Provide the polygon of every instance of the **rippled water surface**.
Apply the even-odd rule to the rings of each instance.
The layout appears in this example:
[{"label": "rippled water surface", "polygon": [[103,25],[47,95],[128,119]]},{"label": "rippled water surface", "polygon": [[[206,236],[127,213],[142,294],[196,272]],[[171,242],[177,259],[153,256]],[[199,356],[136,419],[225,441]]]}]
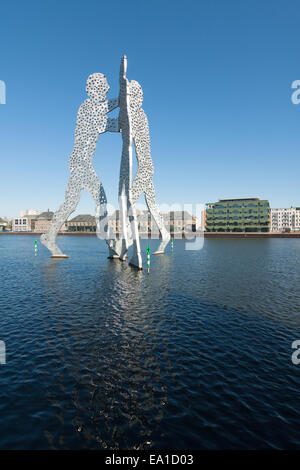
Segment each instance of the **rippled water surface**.
[{"label": "rippled water surface", "polygon": [[[5,341],[7,350],[6,365],[0,365],[0,448],[15,449],[133,449],[161,448],[192,449],[300,448],[300,367],[291,362],[291,343],[300,337],[300,239],[206,239],[202,251],[185,251],[183,240],[175,241],[173,254],[168,247],[166,256],[151,256],[151,274],[135,271],[124,262],[107,260],[104,242],[94,237],[59,237],[58,243],[71,258],[59,260],[50,259],[47,250],[39,244],[38,257],[34,258],[34,238],[30,236],[2,236],[0,240],[1,278],[0,340]],[[155,248],[158,242],[153,240],[150,248]],[[141,242],[145,254],[146,241]]]}]

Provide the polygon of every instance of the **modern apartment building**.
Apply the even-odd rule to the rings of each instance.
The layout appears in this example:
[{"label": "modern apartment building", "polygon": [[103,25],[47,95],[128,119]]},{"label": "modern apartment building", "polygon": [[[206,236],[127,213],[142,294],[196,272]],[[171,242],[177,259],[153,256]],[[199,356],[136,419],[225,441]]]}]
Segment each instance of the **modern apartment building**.
[{"label": "modern apartment building", "polygon": [[293,207],[289,208],[285,208],[271,209],[271,231],[273,232],[296,231],[300,231],[300,207]]},{"label": "modern apartment building", "polygon": [[270,210],[269,201],[256,198],[235,198],[231,199],[221,199],[215,203],[207,203],[206,216],[206,232],[268,232],[270,229]]}]

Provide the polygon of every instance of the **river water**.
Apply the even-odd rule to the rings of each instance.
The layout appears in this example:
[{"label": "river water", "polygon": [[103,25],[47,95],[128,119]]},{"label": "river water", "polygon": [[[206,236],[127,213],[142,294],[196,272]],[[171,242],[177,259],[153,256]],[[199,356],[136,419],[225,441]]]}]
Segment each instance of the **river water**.
[{"label": "river water", "polygon": [[[6,344],[6,364],[0,364],[0,449],[231,449],[300,448],[300,367],[291,363],[292,342],[300,338],[300,239],[206,239],[202,250],[186,251],[184,240],[175,240],[173,253],[168,246],[166,256],[151,256],[151,273],[138,272],[119,260],[108,260],[105,244],[95,237],[70,236],[58,237],[58,243],[70,257],[62,260],[50,259],[47,250],[38,242],[38,255],[34,257],[34,236],[0,236],[1,291],[0,338]],[[152,252],[159,242],[153,239],[150,244]],[[141,248],[146,259],[146,239]]]}]

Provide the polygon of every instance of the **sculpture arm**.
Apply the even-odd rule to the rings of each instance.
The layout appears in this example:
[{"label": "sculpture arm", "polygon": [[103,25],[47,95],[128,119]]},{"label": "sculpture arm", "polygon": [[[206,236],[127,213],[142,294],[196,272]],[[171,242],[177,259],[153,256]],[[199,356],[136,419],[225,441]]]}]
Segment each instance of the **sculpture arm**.
[{"label": "sculpture arm", "polygon": [[108,112],[109,112],[117,108],[118,106],[118,98],[114,98],[116,99],[112,99],[108,100]]},{"label": "sculpture arm", "polygon": [[126,79],[127,65],[127,59],[126,55],[123,55],[121,59],[120,70],[120,76],[119,74],[120,83],[123,82],[124,79]]},{"label": "sculpture arm", "polygon": [[126,55],[123,55],[121,59],[120,69],[119,76],[120,89],[119,93],[118,104],[120,108],[124,107],[124,100],[126,96],[126,88],[128,81],[126,77],[127,67],[127,59]]},{"label": "sculpture arm", "polygon": [[108,118],[107,121],[105,132],[119,132],[119,122],[118,118]]}]

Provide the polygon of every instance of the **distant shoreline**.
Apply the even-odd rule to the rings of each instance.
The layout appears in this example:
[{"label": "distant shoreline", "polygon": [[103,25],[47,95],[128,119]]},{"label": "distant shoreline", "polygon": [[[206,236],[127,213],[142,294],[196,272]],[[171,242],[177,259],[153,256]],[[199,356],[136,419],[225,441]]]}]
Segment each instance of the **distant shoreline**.
[{"label": "distant shoreline", "polygon": [[[300,238],[300,231],[298,232],[286,233],[264,232],[204,232],[204,237],[207,238]],[[96,232],[62,232],[57,234],[60,236],[96,236]],[[42,233],[30,232],[2,232],[1,230],[0,235],[23,235],[39,237],[43,234]],[[186,238],[183,236],[178,236],[181,235],[176,233],[171,235],[174,239]],[[148,238],[146,233],[140,233],[140,238]],[[203,236],[203,233],[193,233],[193,235],[199,237]],[[152,239],[158,239],[158,237],[154,238]]]}]

